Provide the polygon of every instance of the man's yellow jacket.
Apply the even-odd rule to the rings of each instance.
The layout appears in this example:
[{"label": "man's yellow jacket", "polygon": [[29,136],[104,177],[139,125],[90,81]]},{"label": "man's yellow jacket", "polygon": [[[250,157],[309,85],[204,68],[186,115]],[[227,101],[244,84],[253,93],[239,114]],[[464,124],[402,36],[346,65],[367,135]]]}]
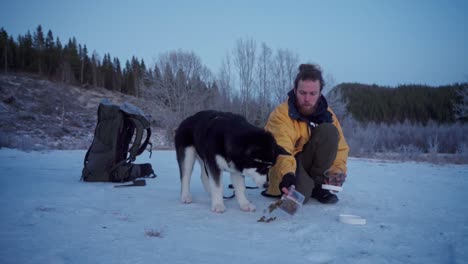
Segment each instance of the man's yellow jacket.
[{"label": "man's yellow jacket", "polygon": [[[308,123],[300,119],[293,118],[289,108],[292,104],[286,100],[274,110],[270,115],[267,123],[265,129],[272,133],[278,144],[291,155],[280,155],[275,164],[269,171],[269,186],[266,193],[274,196],[281,195],[279,185],[284,175],[291,172],[296,173],[296,162],[295,155],[301,151],[313,132]],[[343,135],[342,129],[336,117],[331,108],[327,107],[327,110],[332,114],[333,124],[338,129],[339,137],[337,156],[330,169],[334,171],[340,170],[345,173],[347,169],[346,164],[348,156],[349,147]]]}]

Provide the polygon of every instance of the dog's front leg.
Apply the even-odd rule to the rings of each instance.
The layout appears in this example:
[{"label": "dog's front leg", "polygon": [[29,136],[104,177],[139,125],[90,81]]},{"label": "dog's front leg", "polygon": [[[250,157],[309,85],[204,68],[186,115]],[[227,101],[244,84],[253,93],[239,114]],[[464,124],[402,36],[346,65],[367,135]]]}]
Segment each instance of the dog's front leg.
[{"label": "dog's front leg", "polygon": [[192,202],[192,197],[190,191],[190,182],[196,155],[195,148],[193,147],[187,147],[183,150],[178,151],[184,151],[184,153],[178,161],[181,175],[181,201],[188,204]]},{"label": "dog's front leg", "polygon": [[223,191],[221,175],[220,174],[218,182],[217,182],[212,178],[214,177],[210,177],[210,184],[211,200],[212,206],[211,210],[214,212],[218,213],[222,213],[226,210],[225,209],[223,198]]},{"label": "dog's front leg", "polygon": [[246,198],[245,191],[245,180],[243,176],[241,174],[237,173],[231,173],[231,180],[234,187],[235,193],[235,195],[242,211],[251,212],[255,211],[256,207]]}]

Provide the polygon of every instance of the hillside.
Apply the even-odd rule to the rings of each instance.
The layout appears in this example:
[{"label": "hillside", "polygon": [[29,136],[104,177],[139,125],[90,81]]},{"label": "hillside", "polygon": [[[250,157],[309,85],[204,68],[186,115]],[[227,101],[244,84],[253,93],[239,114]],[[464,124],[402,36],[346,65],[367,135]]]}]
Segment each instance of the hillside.
[{"label": "hillside", "polygon": [[357,120],[364,123],[375,122],[381,122],[389,124],[393,124],[407,121],[414,123],[426,124],[432,121],[441,124],[452,124],[460,120],[457,116],[456,105],[462,104],[462,99],[459,93],[464,89],[467,89],[467,83],[456,84],[434,87],[423,85],[401,85],[392,88],[383,86],[354,83],[342,83],[335,88],[342,93],[344,101],[348,102],[347,109]]},{"label": "hillside", "polygon": [[162,129],[157,127],[157,122],[153,113],[145,107],[145,101],[135,97],[114,92],[101,88],[91,88],[79,87],[57,82],[44,80],[32,75],[19,74],[11,75],[0,74],[0,147],[16,148],[26,150],[71,149],[87,149],[91,143],[97,119],[97,106],[102,99],[107,98],[116,103],[129,102],[139,107],[149,114],[153,114],[153,131],[152,140],[154,148],[169,148]]}]

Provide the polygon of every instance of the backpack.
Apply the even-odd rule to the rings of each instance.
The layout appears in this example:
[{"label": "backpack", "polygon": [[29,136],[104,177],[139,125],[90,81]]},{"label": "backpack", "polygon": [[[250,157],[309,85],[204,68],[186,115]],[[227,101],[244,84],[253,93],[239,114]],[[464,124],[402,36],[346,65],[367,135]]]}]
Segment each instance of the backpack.
[{"label": "backpack", "polygon": [[[92,143],[88,150],[84,159],[84,166],[82,173],[81,180],[88,182],[123,182],[134,181],[135,185],[145,185],[144,180],[135,181],[135,179],[143,177],[156,177],[152,168],[151,164],[134,164],[136,157],[142,153],[150,142],[151,131],[149,118],[137,107],[129,103],[125,103],[120,106],[113,104],[105,98],[98,106],[98,118]],[[146,137],[143,142],[143,135],[146,131]],[[133,138],[132,146],[130,145]]]}]

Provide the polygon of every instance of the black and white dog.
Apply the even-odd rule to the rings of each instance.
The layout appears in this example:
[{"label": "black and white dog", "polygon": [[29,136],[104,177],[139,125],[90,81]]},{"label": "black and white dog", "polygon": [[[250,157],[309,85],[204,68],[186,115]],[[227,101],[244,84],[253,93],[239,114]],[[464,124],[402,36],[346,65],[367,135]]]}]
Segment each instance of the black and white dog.
[{"label": "black and white dog", "polygon": [[275,163],[278,155],[282,153],[282,149],[277,144],[274,138],[270,133],[247,122],[244,117],[232,113],[213,111],[201,111],[181,122],[176,132],[175,139],[175,145],[181,180],[181,202],[186,203],[192,203],[192,198],[190,192],[190,181],[195,159],[199,162],[201,169],[201,177],[205,190],[211,194],[211,210],[220,214],[225,211],[223,196],[222,172],[226,171],[230,173],[238,203],[242,211],[255,211],[255,206],[245,197],[245,184],[243,175],[252,177],[258,187],[265,183],[268,171]]}]

